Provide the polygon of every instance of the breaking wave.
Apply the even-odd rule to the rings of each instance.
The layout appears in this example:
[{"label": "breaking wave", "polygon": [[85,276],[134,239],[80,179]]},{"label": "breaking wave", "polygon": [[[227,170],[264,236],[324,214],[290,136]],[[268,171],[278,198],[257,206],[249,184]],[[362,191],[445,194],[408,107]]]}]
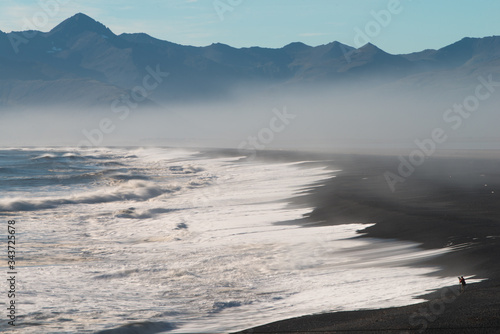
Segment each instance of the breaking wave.
[{"label": "breaking wave", "polygon": [[54,208],[62,205],[75,204],[87,204],[104,203],[122,201],[143,201],[160,196],[167,193],[172,193],[180,190],[180,186],[174,186],[162,187],[150,182],[132,180],[115,187],[107,188],[85,193],[70,196],[66,198],[62,197],[28,198],[20,198],[4,199],[0,200],[0,212],[17,211],[34,211]]},{"label": "breaking wave", "polygon": [[96,334],[154,334],[172,330],[176,329],[177,327],[176,325],[168,322],[154,322],[146,321],[139,323],[134,323],[126,325],[116,328],[97,332]]}]

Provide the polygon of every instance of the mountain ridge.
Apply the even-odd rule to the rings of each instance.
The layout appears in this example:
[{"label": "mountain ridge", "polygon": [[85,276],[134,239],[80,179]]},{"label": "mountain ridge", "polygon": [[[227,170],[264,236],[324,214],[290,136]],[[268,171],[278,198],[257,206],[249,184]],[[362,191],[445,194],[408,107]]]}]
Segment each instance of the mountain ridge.
[{"label": "mountain ridge", "polygon": [[125,33],[117,35],[104,25],[81,12],[61,22],[49,32],[38,32],[12,48],[13,41],[23,36],[24,32],[0,33],[0,105],[23,105],[28,100],[36,104],[37,98],[19,100],[19,96],[30,96],[30,89],[25,88],[24,93],[14,96],[10,93],[14,84],[16,90],[23,91],[23,87],[33,86],[28,81],[39,80],[47,95],[43,102],[51,101],[56,104],[65,100],[57,91],[49,89],[59,80],[73,80],[74,88],[85,81],[85,87],[94,82],[102,91],[98,100],[106,101],[131,92],[136,87],[141,87],[148,68],[158,68],[169,73],[169,78],[153,91],[149,92],[148,98],[158,103],[163,103],[218,98],[230,95],[233,89],[252,84],[264,89],[268,87],[280,87],[285,90],[289,87],[297,85],[358,83],[375,82],[382,85],[391,84],[414,75],[424,75],[431,71],[442,71],[451,77],[454,71],[474,73],[484,71],[497,73],[500,56],[500,37],[466,38],[437,50],[425,50],[409,54],[391,55],[370,42],[356,49],[337,41],[317,46],[310,46],[300,42],[293,42],[280,48],[265,48],[259,47],[237,48],[221,43],[200,47],[178,44],[158,39],[144,33]]},{"label": "mountain ridge", "polygon": [[77,34],[81,32],[91,31],[92,32],[104,34],[109,34],[115,37],[115,34],[108,28],[101,23],[82,13],[77,13],[77,14],[65,20],[49,31],[48,36],[53,35],[63,31],[67,33]]}]

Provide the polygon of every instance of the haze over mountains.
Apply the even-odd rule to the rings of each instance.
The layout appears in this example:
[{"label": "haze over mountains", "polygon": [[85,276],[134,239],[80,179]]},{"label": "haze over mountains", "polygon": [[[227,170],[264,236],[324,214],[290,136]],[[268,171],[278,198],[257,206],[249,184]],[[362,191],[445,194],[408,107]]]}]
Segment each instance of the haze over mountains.
[{"label": "haze over mountains", "polygon": [[61,23],[49,32],[24,32],[0,33],[0,105],[6,107],[26,106],[45,104],[68,104],[82,106],[108,106],[112,101],[125,94],[129,94],[134,87],[144,85],[144,79],[152,70],[167,73],[158,87],[148,93],[148,104],[227,98],[236,90],[252,86],[261,88],[278,90],[318,84],[340,86],[353,83],[361,85],[368,83],[402,86],[419,89],[441,87],[443,78],[461,78],[462,82],[473,82],[479,74],[500,73],[500,37],[467,38],[438,50],[428,50],[406,55],[391,55],[371,44],[356,49],[338,42],[312,47],[299,42],[290,44],[278,49],[254,47],[237,49],[223,44],[214,44],[204,47],[184,46],[156,39],[146,34],[126,34],[116,35],[102,24],[83,14],[78,14]]},{"label": "haze over mountains", "polygon": [[[275,49],[255,47],[237,49],[223,44],[214,44],[204,47],[184,46],[156,39],[143,33],[116,35],[104,25],[83,14],[76,14],[46,33],[33,31],[0,33],[0,142],[4,145],[76,145],[83,140],[89,140],[95,145],[136,145],[140,144],[183,145],[189,142],[193,145],[227,147],[249,146],[254,137],[260,142],[252,144],[255,148],[288,147],[337,147],[380,143],[384,147],[401,146],[412,147],[416,138],[429,138],[436,127],[446,129],[447,144],[456,142],[498,141],[497,125],[500,121],[500,37],[466,38],[437,50],[429,50],[403,55],[389,54],[370,43],[357,49],[337,42],[313,47],[297,42]],[[287,111],[283,125],[270,132],[275,118]],[[469,111],[459,109],[467,102]]]}]

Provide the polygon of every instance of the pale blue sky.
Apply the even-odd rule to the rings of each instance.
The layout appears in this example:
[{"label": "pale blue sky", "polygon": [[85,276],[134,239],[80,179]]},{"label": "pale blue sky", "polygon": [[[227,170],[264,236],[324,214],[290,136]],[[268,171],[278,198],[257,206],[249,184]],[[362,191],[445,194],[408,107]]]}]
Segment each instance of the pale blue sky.
[{"label": "pale blue sky", "polygon": [[[154,37],[185,45],[203,46],[218,42],[237,47],[259,46],[277,48],[295,41],[300,41],[313,46],[338,41],[356,47],[368,41],[391,53],[406,53],[431,48],[439,48],[466,37],[482,37],[500,34],[500,1],[496,0],[306,0],[93,0],[1,0],[0,5],[0,30],[7,32],[14,30],[24,30],[28,27],[43,31],[48,31],[63,20],[79,12],[83,12],[104,24],[117,34],[125,32],[144,32]],[[387,13],[388,7],[393,9],[390,18],[382,15],[382,22],[378,23],[372,13]],[[359,30],[367,34],[362,37]],[[219,15],[216,9],[219,5]]]}]

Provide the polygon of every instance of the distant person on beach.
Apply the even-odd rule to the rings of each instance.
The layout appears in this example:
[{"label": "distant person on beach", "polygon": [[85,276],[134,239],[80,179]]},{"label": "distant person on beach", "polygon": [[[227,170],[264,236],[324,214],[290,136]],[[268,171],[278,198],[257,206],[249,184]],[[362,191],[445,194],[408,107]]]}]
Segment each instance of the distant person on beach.
[{"label": "distant person on beach", "polygon": [[460,291],[463,292],[465,291],[466,283],[466,282],[463,276],[459,276],[461,277],[458,277],[460,285],[461,283],[461,287]]}]

